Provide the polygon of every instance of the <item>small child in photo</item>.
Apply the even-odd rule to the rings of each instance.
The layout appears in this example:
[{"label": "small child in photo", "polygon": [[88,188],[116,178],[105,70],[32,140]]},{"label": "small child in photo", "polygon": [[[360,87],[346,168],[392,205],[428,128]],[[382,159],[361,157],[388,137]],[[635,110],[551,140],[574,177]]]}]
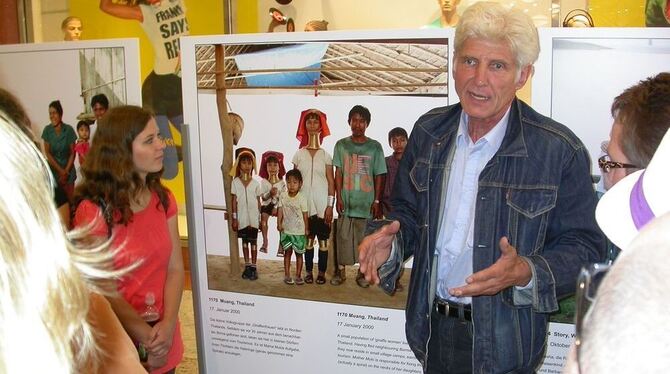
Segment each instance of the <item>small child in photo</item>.
[{"label": "small child in photo", "polygon": [[[288,285],[303,285],[304,281],[301,276],[303,261],[302,255],[305,251],[306,239],[309,234],[308,213],[309,208],[305,197],[299,192],[302,186],[302,176],[299,170],[293,169],[286,173],[286,179],[287,191],[281,194],[278,205],[277,228],[280,233],[280,244],[284,250],[284,268],[285,274],[284,283]],[[296,260],[296,276],[294,280],[290,275],[291,261],[291,257],[293,252],[295,252]]]},{"label": "small child in photo", "polygon": [[[385,161],[387,169],[386,179],[381,203],[383,215],[386,216],[394,209],[391,203],[391,196],[400,161],[401,160],[408,141],[408,135],[405,129],[400,127],[396,127],[388,132],[388,140],[389,146],[393,149],[393,153],[385,158]],[[395,292],[399,292],[404,290],[404,286],[400,283],[400,279],[397,280]],[[401,276],[404,270],[401,270]]]},{"label": "small child in photo", "polygon": [[[264,253],[268,253],[268,221],[270,216],[277,216],[277,206],[280,194],[285,191],[286,185],[283,178],[286,173],[283,161],[283,154],[275,151],[268,151],[262,154],[259,176],[262,178],[261,183],[261,231],[263,238],[260,252]],[[281,252],[283,256],[283,248]]]},{"label": "small child in photo", "polygon": [[90,126],[88,122],[84,121],[79,121],[76,126],[78,137],[75,143],[74,150],[81,166],[84,162],[84,159],[90,148],[89,138],[90,132]]},{"label": "small child in photo", "polygon": [[91,147],[89,140],[91,136],[91,128],[89,123],[85,121],[78,121],[77,124],[77,133],[78,137],[74,144],[74,152],[75,156],[74,163],[74,169],[77,176],[74,183],[80,183],[84,179],[81,173],[81,167],[84,163],[84,159],[88,151]]},{"label": "small child in photo", "polygon": [[387,171],[384,189],[381,202],[383,215],[386,216],[392,211],[391,196],[400,161],[402,157],[408,141],[408,135],[405,129],[400,127],[396,127],[388,132],[388,144],[393,149],[393,153],[385,158],[385,160]]},{"label": "small child in photo", "polygon": [[80,181],[83,179],[81,173],[81,167],[84,163],[85,157],[88,152],[90,148],[90,144],[89,140],[90,136],[90,124],[87,122],[82,120],[77,123],[76,128],[78,138],[75,143],[74,150],[76,159],[75,160],[76,181]]},{"label": "small child in photo", "polygon": [[242,279],[256,280],[258,277],[256,264],[257,262],[257,238],[259,229],[261,201],[260,202],[261,188],[260,183],[252,177],[252,173],[256,170],[255,163],[255,153],[250,148],[238,148],[236,151],[236,160],[229,174],[235,177],[231,184],[232,204],[231,208],[232,226],[233,230],[237,231],[238,238],[242,240],[242,247],[245,264],[245,268],[242,275]]}]

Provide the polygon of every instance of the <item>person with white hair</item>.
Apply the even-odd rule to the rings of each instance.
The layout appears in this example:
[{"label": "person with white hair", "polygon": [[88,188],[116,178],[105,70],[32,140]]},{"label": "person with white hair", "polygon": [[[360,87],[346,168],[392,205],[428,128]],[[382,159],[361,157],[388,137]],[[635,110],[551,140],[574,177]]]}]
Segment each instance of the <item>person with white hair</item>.
[{"label": "person with white hair", "polygon": [[368,222],[368,232],[378,229],[365,238],[359,247],[361,268],[369,282],[379,283],[386,292],[393,292],[404,260],[414,256],[406,310],[406,337],[409,345],[427,373],[530,373],[536,371],[544,356],[549,314],[557,310],[559,299],[572,293],[579,270],[583,265],[600,260],[604,254],[604,239],[594,220],[596,197],[591,180],[588,151],[579,139],[566,127],[538,113],[515,96],[529,79],[539,52],[538,32],[530,17],[520,10],[495,3],[479,2],[465,10],[456,28],[452,74],[460,103],[433,109],[415,123],[399,166],[391,199],[394,209],[385,220]]},{"label": "person with white hair", "polygon": [[77,372],[98,373],[115,372],[134,373],[145,372],[140,363],[133,345],[116,318],[109,304],[102,295],[114,293],[110,281],[126,273],[124,269],[112,270],[112,253],[105,244],[95,247],[78,245],[87,241],[87,230],[81,230],[66,234],[53,200],[54,180],[47,161],[36,145],[23,110],[13,96],[4,90],[0,90],[0,172],[0,269],[0,373],[72,373]]}]

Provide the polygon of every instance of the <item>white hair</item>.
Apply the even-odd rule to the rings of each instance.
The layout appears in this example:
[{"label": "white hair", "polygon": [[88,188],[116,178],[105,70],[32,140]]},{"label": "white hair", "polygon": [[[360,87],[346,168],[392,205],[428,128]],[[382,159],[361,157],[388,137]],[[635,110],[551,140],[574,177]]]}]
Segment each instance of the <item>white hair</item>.
[{"label": "white hair", "polygon": [[489,2],[477,2],[466,9],[456,26],[454,48],[456,55],[468,38],[478,38],[495,41],[503,41],[508,44],[515,58],[518,70],[534,63],[537,59],[540,51],[538,31],[530,17],[526,14],[517,9],[509,8],[497,3]]},{"label": "white hair", "polygon": [[108,280],[118,276],[121,272],[109,271],[113,254],[104,245],[94,248],[78,248],[71,240],[83,238],[84,232],[79,231],[70,235],[65,233],[53,200],[53,179],[46,160],[26,133],[0,109],[0,211],[0,373],[31,372],[74,373],[79,362],[95,360],[97,353],[94,333],[86,318],[89,306],[90,292],[105,292]]}]

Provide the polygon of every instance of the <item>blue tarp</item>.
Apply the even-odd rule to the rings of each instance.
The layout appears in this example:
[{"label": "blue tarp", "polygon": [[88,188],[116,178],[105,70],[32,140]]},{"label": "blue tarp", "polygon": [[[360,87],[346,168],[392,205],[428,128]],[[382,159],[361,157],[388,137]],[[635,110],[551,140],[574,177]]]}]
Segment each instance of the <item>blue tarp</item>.
[{"label": "blue tarp", "polygon": [[[241,54],[234,57],[239,70],[282,69],[311,68],[320,68],[322,59],[325,54],[328,47],[328,43],[311,43],[274,48],[262,51],[245,54]],[[320,72],[293,72],[271,73],[257,73],[243,74],[249,87],[295,86],[304,86],[313,85],[315,80],[319,80]]]}]

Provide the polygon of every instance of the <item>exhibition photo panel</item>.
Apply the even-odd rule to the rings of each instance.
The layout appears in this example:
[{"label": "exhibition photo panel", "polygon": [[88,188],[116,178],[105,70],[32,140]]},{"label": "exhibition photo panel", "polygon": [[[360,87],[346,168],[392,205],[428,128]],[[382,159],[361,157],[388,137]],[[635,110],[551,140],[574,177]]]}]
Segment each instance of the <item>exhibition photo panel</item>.
[{"label": "exhibition photo panel", "polygon": [[[371,120],[365,135],[382,144],[386,156],[392,153],[388,140],[388,131],[395,127],[404,127],[409,134],[416,118],[430,109],[447,104],[447,41],[426,39],[403,42],[346,42],[231,44],[224,47],[224,75],[227,109],[242,119],[241,133],[235,148],[244,147],[252,149],[257,157],[254,179],[258,179],[262,153],[272,150],[282,153],[285,170],[293,169],[293,158],[299,146],[296,134],[302,111],[316,108],[326,115],[330,135],[324,138],[320,147],[332,156],[336,140],[352,135],[346,118],[353,105],[363,105],[371,111]],[[287,288],[284,284],[283,258],[277,256],[279,237],[274,216],[269,219],[267,253],[258,252],[258,282],[248,282],[240,277],[230,277],[230,240],[227,229],[225,196],[221,171],[223,143],[219,127],[214,74],[215,66],[214,45],[198,45],[196,49],[198,69],[198,105],[200,116],[200,145],[202,153],[203,187],[208,284],[209,289],[343,303],[404,309],[404,297],[390,298],[377,289],[359,289],[354,282],[345,283],[342,288],[329,289],[327,285],[311,288]],[[332,234],[328,252],[334,252]],[[366,292],[361,302],[360,292]],[[262,246],[259,232],[258,247]],[[325,277],[330,280],[332,271]]]},{"label": "exhibition photo panel", "polygon": [[8,45],[0,46],[0,85],[14,94],[24,106],[33,124],[33,131],[38,139],[44,127],[49,123],[48,106],[53,101],[59,100],[63,108],[62,121],[74,127],[80,119],[92,123],[95,119],[91,106],[91,98],[97,94],[105,94],[108,98],[111,106],[126,104],[141,105],[139,78],[138,42],[134,39],[117,39],[119,40],[67,42],[36,44]]},{"label": "exhibition photo panel", "polygon": [[[189,189],[193,192],[189,236],[195,265],[194,294],[198,298],[201,322],[198,331],[203,365],[208,371],[267,370],[278,372],[307,369],[315,362],[324,362],[323,372],[382,373],[401,370],[411,373],[421,373],[420,366],[407,346],[403,331],[406,290],[389,297],[377,287],[360,288],[355,280],[357,266],[348,266],[347,280],[339,286],[330,285],[333,274],[333,233],[328,242],[328,266],[325,284],[287,285],[284,281],[283,258],[277,256],[279,236],[275,217],[269,217],[267,253],[257,252],[257,280],[242,279],[244,265],[240,241],[236,254],[229,234],[226,199],[223,177],[231,168],[222,166],[226,149],[221,129],[229,123],[220,121],[219,112],[233,117],[235,149],[243,147],[254,150],[257,165],[252,177],[258,180],[262,154],[270,150],[282,153],[285,170],[293,169],[293,157],[300,147],[296,135],[302,111],[316,109],[325,114],[330,134],[319,145],[332,157],[335,142],[352,134],[348,121],[349,109],[360,104],[372,113],[365,135],[382,145],[384,157],[393,153],[388,141],[388,131],[400,126],[409,133],[418,117],[432,108],[449,104],[449,32],[444,30],[413,30],[400,32],[341,32],[288,35],[244,35],[184,38],[182,42],[185,121],[188,125]],[[411,262],[402,276],[406,286],[411,272]],[[231,256],[237,256],[236,270],[231,267]],[[291,263],[291,273],[296,272],[294,257]],[[315,277],[319,259],[314,255]],[[258,249],[263,242],[259,232]]]}]

